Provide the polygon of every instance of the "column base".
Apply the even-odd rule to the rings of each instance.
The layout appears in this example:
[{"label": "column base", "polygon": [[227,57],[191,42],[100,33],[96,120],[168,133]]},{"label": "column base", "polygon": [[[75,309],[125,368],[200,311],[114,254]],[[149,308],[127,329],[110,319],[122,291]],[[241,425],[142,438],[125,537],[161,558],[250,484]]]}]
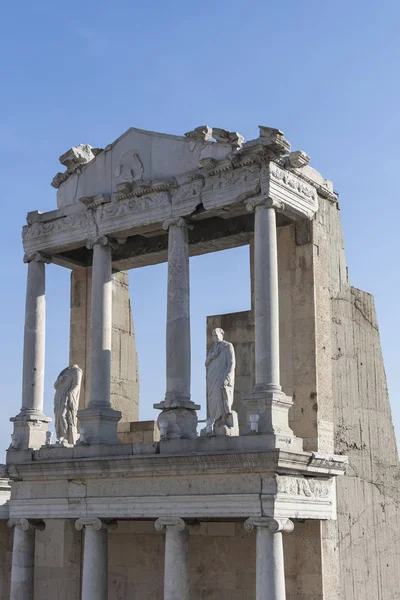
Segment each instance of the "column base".
[{"label": "column base", "polygon": [[165,403],[161,402],[153,405],[154,408],[162,410],[157,420],[157,424],[161,433],[162,439],[197,439],[197,429],[198,419],[196,411],[200,409],[200,406],[188,400],[184,406],[169,407],[165,407]]},{"label": "column base", "polygon": [[288,417],[289,410],[293,403],[291,398],[287,396],[280,389],[266,386],[256,386],[253,392],[243,398],[242,402],[246,410],[247,422],[250,423],[250,415],[259,415],[257,432],[254,432],[249,429],[242,434],[247,435],[254,435],[261,434],[270,436],[275,448],[303,452],[303,443],[301,438],[297,438],[289,426]]},{"label": "column base", "polygon": [[42,412],[30,410],[23,410],[15,417],[9,418],[14,424],[12,439],[9,450],[20,450],[31,449],[35,450],[41,448],[46,442],[46,434],[48,430],[48,424],[52,420]]},{"label": "column base", "polygon": [[[118,424],[121,418],[121,412],[108,407],[89,407],[77,412],[78,419],[80,424],[81,436],[86,444],[118,444],[119,440],[117,432]],[[82,434],[84,429],[84,437]]]}]

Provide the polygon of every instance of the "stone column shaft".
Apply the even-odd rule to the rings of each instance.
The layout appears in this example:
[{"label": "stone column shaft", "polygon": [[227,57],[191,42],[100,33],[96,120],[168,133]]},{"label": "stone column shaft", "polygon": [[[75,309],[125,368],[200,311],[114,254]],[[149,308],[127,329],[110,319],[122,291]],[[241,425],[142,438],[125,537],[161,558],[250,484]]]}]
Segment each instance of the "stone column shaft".
[{"label": "stone column shaft", "polygon": [[195,439],[197,435],[197,416],[196,411],[201,407],[190,400],[191,359],[190,332],[190,297],[189,264],[189,246],[188,225],[182,217],[168,219],[163,225],[164,230],[169,230],[168,249],[168,281],[167,304],[166,349],[166,392],[164,401],[153,405],[156,408],[162,410],[158,418],[158,425],[163,439]]},{"label": "stone column shaft", "polygon": [[190,293],[189,270],[189,248],[188,229],[182,218],[169,223],[168,256],[168,281],[167,304],[166,347],[166,404],[190,400],[191,353],[190,340]]},{"label": "stone column shaft", "polygon": [[85,529],[84,540],[83,565],[82,574],[82,600],[108,600],[108,534],[107,529],[116,527],[116,523],[107,523],[97,518],[92,519],[88,518],[82,518],[77,520],[75,525],[78,530]]},{"label": "stone column shaft", "polygon": [[90,394],[89,407],[110,407],[111,350],[112,328],[112,284],[111,249],[106,238],[99,238],[93,247],[92,287],[91,302],[91,344],[90,367]]},{"label": "stone column shaft", "polygon": [[166,530],[165,551],[164,578],[164,600],[190,600],[189,563],[189,533],[182,519],[169,519],[158,519],[155,524],[155,528],[160,532],[165,526]]},{"label": "stone column shaft", "polygon": [[113,444],[118,443],[117,426],[122,413],[111,408],[110,396],[111,382],[112,319],[112,256],[109,241],[104,235],[87,243],[88,248],[93,248],[92,284],[91,297],[90,358],[90,396],[87,408],[82,410],[78,411],[78,418],[87,443],[98,444]]},{"label": "stone column shaft", "polygon": [[9,525],[14,528],[14,533],[12,563],[11,577],[10,600],[34,600],[34,566],[35,540],[36,528],[44,529],[44,523],[42,522],[35,524],[30,522],[26,519],[20,519],[16,521],[10,521]]},{"label": "stone column shaft", "polygon": [[256,527],[256,600],[286,600],[285,583],[282,531],[293,531],[293,523],[287,519],[275,519],[264,517],[249,519],[245,522],[245,529],[250,532]]},{"label": "stone column shaft", "polygon": [[25,318],[23,364],[23,377],[22,410],[30,412],[43,413],[45,351],[45,262],[31,261],[28,266]]},{"label": "stone column shaft", "polygon": [[44,388],[46,315],[45,314],[45,264],[50,262],[50,258],[38,252],[32,255],[24,257],[24,262],[28,263],[26,295],[23,362],[22,406],[20,412],[17,416],[10,419],[14,424],[14,432],[10,449],[38,449],[45,443],[47,427],[47,423],[51,420],[43,414]]},{"label": "stone column shaft", "polygon": [[280,389],[279,325],[278,267],[277,252],[276,215],[275,209],[262,204],[255,207],[254,258],[255,322],[255,334],[256,386],[268,384],[269,388]]}]

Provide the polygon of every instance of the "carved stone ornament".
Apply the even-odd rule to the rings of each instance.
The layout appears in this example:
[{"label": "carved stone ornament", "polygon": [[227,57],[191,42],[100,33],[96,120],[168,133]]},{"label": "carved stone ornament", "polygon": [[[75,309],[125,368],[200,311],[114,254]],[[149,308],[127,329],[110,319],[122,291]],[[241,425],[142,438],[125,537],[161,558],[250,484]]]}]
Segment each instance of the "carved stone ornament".
[{"label": "carved stone ornament", "polygon": [[23,260],[24,263],[28,264],[31,262],[42,262],[46,264],[50,264],[52,261],[51,257],[47,255],[43,254],[39,252],[35,252],[34,254],[28,255],[25,254]]},{"label": "carved stone ornament", "polygon": [[284,203],[280,201],[274,199],[270,197],[258,197],[246,200],[246,207],[247,211],[251,212],[255,210],[255,208],[259,206],[263,206],[267,208],[272,208],[279,212],[284,211],[285,207]]},{"label": "carved stone ornament", "polygon": [[169,227],[173,226],[184,227],[191,229],[193,228],[193,225],[189,224],[184,218],[180,217],[172,217],[168,219],[167,219],[163,222],[162,226],[165,231],[168,231]]},{"label": "carved stone ornament", "polygon": [[296,174],[287,171],[272,161],[269,165],[269,173],[272,179],[276,181],[281,185],[296,193],[310,201],[316,201],[316,191],[314,187],[303,180]]},{"label": "carved stone ornament", "polygon": [[292,532],[294,528],[293,522],[289,519],[279,519],[267,517],[251,517],[245,521],[244,526],[245,530],[249,532],[253,531],[256,528],[262,528],[267,527],[272,533],[285,532]]},{"label": "carved stone ornament", "polygon": [[277,476],[276,475],[277,489],[277,493],[294,497],[298,497],[320,499],[329,499],[332,492],[332,479],[319,479],[312,477],[303,478],[305,477]]},{"label": "carved stone ornament", "polygon": [[86,242],[86,248],[88,249],[92,249],[96,245],[106,246],[108,245],[112,246],[112,243],[107,236],[99,236],[91,238]]},{"label": "carved stone ornament", "polygon": [[90,527],[97,531],[104,529],[113,529],[113,530],[117,528],[117,521],[113,520],[108,520],[102,519],[95,517],[89,518],[91,517],[80,517],[75,523],[75,527],[79,532],[85,527]]},{"label": "carved stone ornament", "polygon": [[182,531],[185,529],[186,525],[185,521],[181,518],[175,517],[163,517],[157,519],[154,524],[155,529],[160,532],[167,527],[174,527],[178,531]]},{"label": "carved stone ornament", "polygon": [[23,518],[18,519],[11,519],[8,521],[8,525],[10,528],[15,527],[21,527],[22,530],[26,532],[30,530],[38,530],[43,531],[45,528],[45,522],[39,519],[38,520],[34,520]]},{"label": "carved stone ornament", "polygon": [[117,183],[132,181],[137,182],[141,181],[143,177],[144,171],[144,167],[142,162],[138,153],[132,152],[131,151],[126,153],[121,157],[118,165],[114,172],[114,174]]}]

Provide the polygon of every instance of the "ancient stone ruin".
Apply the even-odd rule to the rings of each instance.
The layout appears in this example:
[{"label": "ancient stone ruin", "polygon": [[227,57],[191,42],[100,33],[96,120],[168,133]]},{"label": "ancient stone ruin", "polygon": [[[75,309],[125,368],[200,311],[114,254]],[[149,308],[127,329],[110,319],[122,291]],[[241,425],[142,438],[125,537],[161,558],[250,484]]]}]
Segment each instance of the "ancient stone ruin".
[{"label": "ancient stone ruin", "polygon": [[[246,142],[239,133],[202,125],[181,137],[131,129],[103,150],[82,143],[59,158],[66,169],[52,180],[57,192],[57,209],[47,213],[29,212],[23,232],[27,285],[21,410],[16,405],[12,439],[0,477],[0,600],[77,600],[202,600],[392,600],[398,597],[400,562],[399,519],[399,464],[372,296],[351,286],[346,265],[338,199],[331,182],[310,167],[307,153],[292,150],[281,130],[260,126],[258,138]],[[189,257],[245,245],[250,245],[252,306],[248,312],[208,316],[206,425],[198,423],[199,405],[192,402],[191,378]],[[138,422],[139,376],[126,270],[168,261],[165,397],[155,399],[158,422]],[[57,441],[48,432],[50,417],[43,412],[46,265],[50,262],[71,270],[71,324],[70,365],[57,376],[54,401]]]}]

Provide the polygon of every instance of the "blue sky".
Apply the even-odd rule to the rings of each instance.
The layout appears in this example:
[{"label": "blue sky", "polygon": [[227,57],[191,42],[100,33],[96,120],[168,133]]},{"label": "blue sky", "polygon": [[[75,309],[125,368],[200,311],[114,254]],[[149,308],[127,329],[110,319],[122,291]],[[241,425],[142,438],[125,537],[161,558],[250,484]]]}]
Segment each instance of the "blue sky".
[{"label": "blue sky", "polygon": [[[58,157],[71,146],[83,143],[104,147],[131,126],[179,135],[203,123],[238,131],[248,139],[258,136],[258,124],[282,128],[294,149],[304,149],[311,157],[313,166],[332,179],[339,194],[351,283],[375,295],[395,425],[400,434],[399,381],[399,310],[398,247],[399,229],[398,156],[400,90],[399,69],[400,4],[394,1],[272,2],[259,0],[210,2],[119,0],[64,3],[46,0],[35,3],[26,0],[4,4],[0,26],[0,166],[3,276],[0,296],[2,409],[0,441],[7,448],[12,427],[7,418],[19,412],[21,397],[22,348],[26,271],[19,232],[29,210],[52,210],[57,202],[49,181],[60,168]],[[191,260],[193,331],[193,399],[204,405],[205,315],[249,308],[249,285],[236,283],[249,281],[247,248]],[[162,265],[131,272],[131,291],[140,360],[142,397],[141,418],[152,418],[152,403],[161,400],[164,390],[164,358],[166,267]],[[45,411],[52,415],[53,381],[68,361],[69,272],[51,265],[48,269],[48,325]]]}]

